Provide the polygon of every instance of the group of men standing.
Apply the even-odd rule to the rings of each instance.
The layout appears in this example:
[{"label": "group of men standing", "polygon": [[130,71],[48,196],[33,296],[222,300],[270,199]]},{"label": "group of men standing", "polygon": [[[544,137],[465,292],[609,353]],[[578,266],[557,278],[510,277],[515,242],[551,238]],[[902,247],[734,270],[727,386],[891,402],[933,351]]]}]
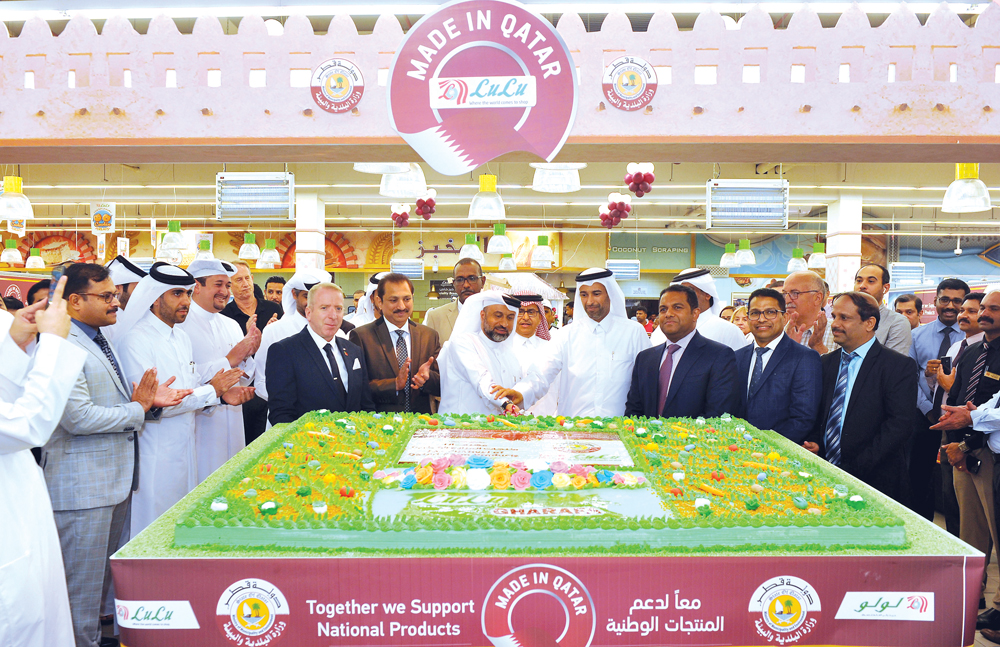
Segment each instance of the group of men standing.
[{"label": "group of men standing", "polygon": [[[788,438],[914,509],[926,504],[925,484],[946,430],[944,454],[954,467],[963,534],[972,542],[996,541],[990,432],[1000,429],[1000,414],[991,417],[1000,391],[1000,353],[989,345],[1000,333],[1000,295],[971,294],[963,282],[945,281],[938,287],[938,322],[912,331],[906,319],[880,303],[889,287],[888,270],[873,264],[859,269],[854,290],[829,298],[823,279],[811,271],[789,274],[780,289],[758,288],[748,299],[749,336],[716,315],[722,304],[708,270],[686,269],[661,293],[652,341],[643,325],[627,318],[624,296],[610,270],[590,269],[576,276],[575,322],[553,331],[542,296],[485,290],[485,276],[478,262],[462,258],[453,271],[457,300],[428,312],[423,325],[412,322],[414,285],[407,277],[389,272],[374,276],[347,323],[344,292],[324,270],[300,270],[281,286],[280,314],[271,301],[256,295],[248,267],[216,260],[194,261],[186,270],[159,262],[146,273],[120,257],[108,266],[73,264],[54,291],[54,307],[39,303],[3,319],[5,362],[0,364],[0,396],[19,405],[0,415],[1,479],[35,480],[21,450],[40,444],[46,488],[25,500],[54,510],[54,523],[17,502],[8,515],[49,533],[26,551],[45,563],[44,573],[65,565],[75,643],[82,647],[100,644],[100,612],[110,584],[108,557],[130,537],[144,528],[244,446],[249,427],[290,422],[313,410],[469,413],[518,413],[575,416],[713,417],[729,412]],[[957,368],[948,371],[936,359],[950,354]],[[48,360],[60,352],[58,376]],[[58,588],[58,578],[46,577],[43,585]],[[996,600],[995,619],[1000,629],[1000,600]],[[31,636],[51,631],[32,625]]]}]

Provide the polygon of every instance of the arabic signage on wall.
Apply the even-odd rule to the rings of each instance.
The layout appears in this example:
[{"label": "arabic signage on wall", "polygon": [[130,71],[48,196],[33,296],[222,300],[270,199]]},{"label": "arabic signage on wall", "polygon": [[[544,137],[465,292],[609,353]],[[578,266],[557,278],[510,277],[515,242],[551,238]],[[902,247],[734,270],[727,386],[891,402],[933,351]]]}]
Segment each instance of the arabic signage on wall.
[{"label": "arabic signage on wall", "polygon": [[565,42],[549,21],[511,0],[458,0],[422,17],[409,31],[397,51],[390,71],[387,93],[390,124],[432,168],[445,175],[461,175],[507,152],[528,151],[550,162],[563,146],[574,120],[577,106],[576,70]]},{"label": "arabic signage on wall", "polygon": [[652,101],[657,89],[657,77],[654,67],[643,59],[632,56],[624,56],[616,59],[606,66],[602,79],[602,89],[605,97],[611,106],[624,111],[633,111],[642,109]]},{"label": "arabic signage on wall", "polygon": [[639,259],[641,269],[672,270],[679,271],[690,267],[691,253],[691,239],[689,234],[676,235],[658,234],[639,234],[623,232],[615,232],[610,235],[608,255],[609,259]]},{"label": "arabic signage on wall", "polygon": [[[803,555],[796,557],[710,557],[451,558],[155,559],[113,559],[112,564],[118,600],[144,600],[147,608],[192,608],[194,616],[182,624],[160,614],[159,621],[122,625],[122,642],[132,647],[233,645],[376,646],[558,645],[562,647],[653,647],[659,645],[883,645],[893,647],[963,647],[974,642],[975,610],[984,563],[984,557]],[[157,603],[169,591],[170,600]]]}]

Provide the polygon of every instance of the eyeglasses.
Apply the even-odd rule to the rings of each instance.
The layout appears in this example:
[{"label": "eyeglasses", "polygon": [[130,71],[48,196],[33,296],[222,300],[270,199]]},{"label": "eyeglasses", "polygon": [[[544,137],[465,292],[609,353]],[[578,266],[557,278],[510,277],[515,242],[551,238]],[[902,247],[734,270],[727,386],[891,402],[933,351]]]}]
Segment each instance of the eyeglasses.
[{"label": "eyeglasses", "polygon": [[804,291],[792,290],[787,292],[783,291],[782,294],[793,301],[796,301],[801,295],[805,294],[814,293],[818,293],[820,290],[810,290]]},{"label": "eyeglasses", "polygon": [[108,292],[99,294],[93,293],[76,293],[84,297],[90,296],[94,296],[104,301],[105,304],[110,304],[114,300],[116,300],[117,296],[115,292]]},{"label": "eyeglasses", "polygon": [[518,312],[518,316],[538,317],[540,314],[537,309],[520,309]]},{"label": "eyeglasses", "polygon": [[961,306],[965,299],[957,297],[955,298],[950,298],[943,296],[939,296],[936,300],[938,304],[945,305],[952,304],[956,306]]},{"label": "eyeglasses", "polygon": [[456,285],[467,284],[465,283],[471,284],[476,283],[480,281],[482,277],[476,276],[472,276],[468,277],[454,277],[452,280],[453,284]]},{"label": "eyeglasses", "polygon": [[773,320],[777,317],[779,313],[783,313],[786,311],[774,309],[768,309],[764,310],[752,310],[747,313],[748,320],[758,320],[762,317],[767,320]]}]

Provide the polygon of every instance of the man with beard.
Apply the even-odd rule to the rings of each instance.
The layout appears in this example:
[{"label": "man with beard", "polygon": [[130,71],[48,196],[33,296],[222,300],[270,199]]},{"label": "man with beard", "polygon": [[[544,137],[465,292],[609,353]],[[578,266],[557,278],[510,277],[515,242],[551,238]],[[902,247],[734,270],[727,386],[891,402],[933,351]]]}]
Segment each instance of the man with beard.
[{"label": "man with beard", "polygon": [[[262,335],[266,326],[277,323],[278,318],[282,315],[281,306],[268,298],[260,299],[255,294],[253,279],[248,265],[243,261],[233,261],[236,272],[231,278],[231,288],[233,299],[222,309],[221,314],[234,320],[244,335],[248,334],[247,327],[251,317],[255,317],[256,327]],[[265,431],[267,422],[267,401],[255,393],[252,399],[242,406],[245,440],[245,444],[249,445]],[[280,291],[285,282],[283,278],[279,284],[272,281],[275,277],[271,277],[265,287],[268,295],[276,285],[279,294],[278,301],[280,303]],[[254,386],[257,380],[263,381],[259,373],[248,386]],[[262,342],[262,336],[257,342]]]},{"label": "man with beard", "polygon": [[523,377],[523,370],[512,347],[512,336],[520,303],[517,298],[494,291],[486,291],[472,296],[467,299],[452,331],[452,337],[444,346],[439,360],[442,386],[441,412],[457,414],[492,414],[517,412],[520,408],[528,408],[534,401],[534,393],[530,387],[518,392],[512,388]]},{"label": "man with beard", "polygon": [[970,292],[968,285],[959,279],[944,279],[937,287],[935,301],[937,319],[912,331],[913,342],[909,354],[916,362],[919,372],[918,381],[917,408],[914,413],[914,428],[909,457],[911,509],[929,520],[933,520],[935,505],[935,465],[941,443],[941,432],[931,430],[930,426],[939,421],[945,394],[943,389],[935,391],[938,371],[941,365],[940,358],[946,355],[952,344],[962,336],[957,324],[958,313],[966,295]]},{"label": "man with beard", "polygon": [[[698,297],[700,311],[703,315],[696,318],[699,333],[705,338],[728,346],[735,351],[747,345],[746,336],[736,325],[719,317],[724,305],[718,295],[717,288],[709,270],[701,268],[690,268],[679,273],[671,281],[672,285],[677,284],[684,285],[692,289]],[[662,326],[657,326],[649,335],[652,346],[656,346],[666,341]]]},{"label": "man with beard", "polygon": [[866,264],[859,269],[855,277],[855,290],[869,294],[880,304],[880,321],[876,337],[882,345],[904,354],[908,353],[912,343],[911,328],[910,322],[902,315],[896,312],[883,303],[883,299],[890,288],[890,277],[888,269],[878,264]]},{"label": "man with beard", "polygon": [[[991,543],[998,546],[994,509],[994,461],[984,433],[973,429],[970,418],[949,414],[948,410],[968,413],[967,402],[974,408],[983,407],[1000,389],[1000,292],[993,291],[983,297],[980,293],[969,293],[958,317],[961,327],[964,319],[968,319],[967,305],[971,307],[974,295],[979,295],[982,303],[976,316],[979,341],[967,346],[952,374],[953,380],[941,420],[930,429],[944,431],[943,449],[953,477],[954,495],[957,499],[960,525],[958,535],[962,540],[989,556],[991,552]],[[1000,592],[992,598],[991,608],[981,614],[976,628],[1000,630]],[[986,580],[984,576],[981,596],[985,591]]]},{"label": "man with beard", "polygon": [[[513,348],[525,372],[539,363],[551,339],[547,320],[542,310],[543,298],[536,294],[515,295],[521,302],[517,317],[516,333],[513,337]],[[538,416],[544,415],[555,416],[557,409],[557,389],[554,384],[530,409],[531,413]]]},{"label": "man with beard", "polygon": [[147,370],[156,368],[159,375],[176,377],[173,388],[193,391],[179,405],[163,408],[160,420],[147,421],[139,436],[139,477],[133,500],[131,523],[133,537],[195,487],[198,482],[195,430],[195,412],[223,403],[232,404],[229,392],[238,382],[243,373],[240,369],[221,370],[208,380],[203,380],[194,361],[191,340],[179,326],[188,316],[194,279],[186,270],[164,263],[156,263],[135,289],[129,307],[119,318],[124,333],[120,346],[122,370],[127,381],[138,383]]},{"label": "man with beard", "polygon": [[426,312],[424,320],[425,325],[437,331],[442,344],[450,338],[458,316],[466,300],[483,289],[484,281],[484,275],[480,264],[473,259],[465,258],[459,260],[453,268],[453,285],[457,295],[457,300],[440,307],[431,309]]},{"label": "man with beard", "polygon": [[198,482],[202,481],[238,452],[246,446],[245,438],[242,405],[252,399],[254,391],[251,386],[256,370],[253,355],[260,343],[261,334],[255,323],[256,314],[248,319],[249,329],[245,334],[234,320],[221,314],[227,305],[231,282],[235,269],[231,264],[215,259],[193,261],[187,269],[196,280],[189,315],[179,326],[191,340],[193,357],[203,382],[219,371],[238,367],[243,373],[239,387],[235,387],[227,394],[229,406],[220,406],[196,413],[196,449],[198,460]]},{"label": "man with beard", "polygon": [[[265,299],[280,306],[282,297],[282,290],[286,280],[283,276],[275,275],[268,278],[265,282],[264,291]],[[280,310],[277,316],[281,316]]]}]

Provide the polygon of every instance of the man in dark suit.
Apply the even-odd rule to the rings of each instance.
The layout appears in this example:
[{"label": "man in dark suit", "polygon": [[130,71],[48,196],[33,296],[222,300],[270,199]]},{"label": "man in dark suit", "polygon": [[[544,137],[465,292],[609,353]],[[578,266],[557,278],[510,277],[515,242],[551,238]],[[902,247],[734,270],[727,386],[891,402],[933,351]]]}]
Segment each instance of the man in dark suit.
[{"label": "man in dark suit", "polygon": [[736,412],[739,406],[738,383],[734,351],[729,347],[704,337],[695,329],[700,312],[698,298],[693,289],[681,284],[672,284],[661,292],[659,306],[659,324],[667,339],[666,343],[640,352],[635,361],[625,409],[625,416],[636,415],[651,417],[715,417],[727,412]]},{"label": "man in dark suit", "polygon": [[364,355],[358,346],[342,338],[336,338],[344,313],[344,293],[340,287],[331,283],[319,283],[309,290],[306,312],[307,325],[299,332],[274,344],[270,351],[266,369],[269,397],[269,419],[272,424],[292,422],[311,411],[324,409],[337,412],[368,411],[374,410]]},{"label": "man in dark suit", "polygon": [[833,302],[833,319],[831,325],[834,340],[842,348],[822,356],[823,380],[823,398],[818,419],[809,440],[804,443],[807,449],[823,455],[828,461],[905,505],[908,493],[906,449],[913,433],[912,412],[916,404],[916,366],[911,358],[884,347],[874,337],[879,321],[879,305],[872,296],[858,292],[837,294]]},{"label": "man in dark suit", "polygon": [[748,302],[749,326],[755,342],[736,351],[737,374],[741,401],[740,415],[757,428],[772,430],[797,443],[802,443],[814,429],[822,395],[822,377],[820,357],[815,351],[794,341],[783,332],[786,321],[784,296],[776,290],[765,288],[753,291]]},{"label": "man in dark suit", "polygon": [[373,298],[382,310],[382,317],[352,330],[348,339],[363,350],[368,370],[370,389],[378,410],[431,414],[431,396],[440,396],[440,377],[435,361],[441,347],[437,332],[429,327],[417,324],[410,320],[413,309],[413,284],[404,274],[390,273],[379,281],[377,290]]}]

